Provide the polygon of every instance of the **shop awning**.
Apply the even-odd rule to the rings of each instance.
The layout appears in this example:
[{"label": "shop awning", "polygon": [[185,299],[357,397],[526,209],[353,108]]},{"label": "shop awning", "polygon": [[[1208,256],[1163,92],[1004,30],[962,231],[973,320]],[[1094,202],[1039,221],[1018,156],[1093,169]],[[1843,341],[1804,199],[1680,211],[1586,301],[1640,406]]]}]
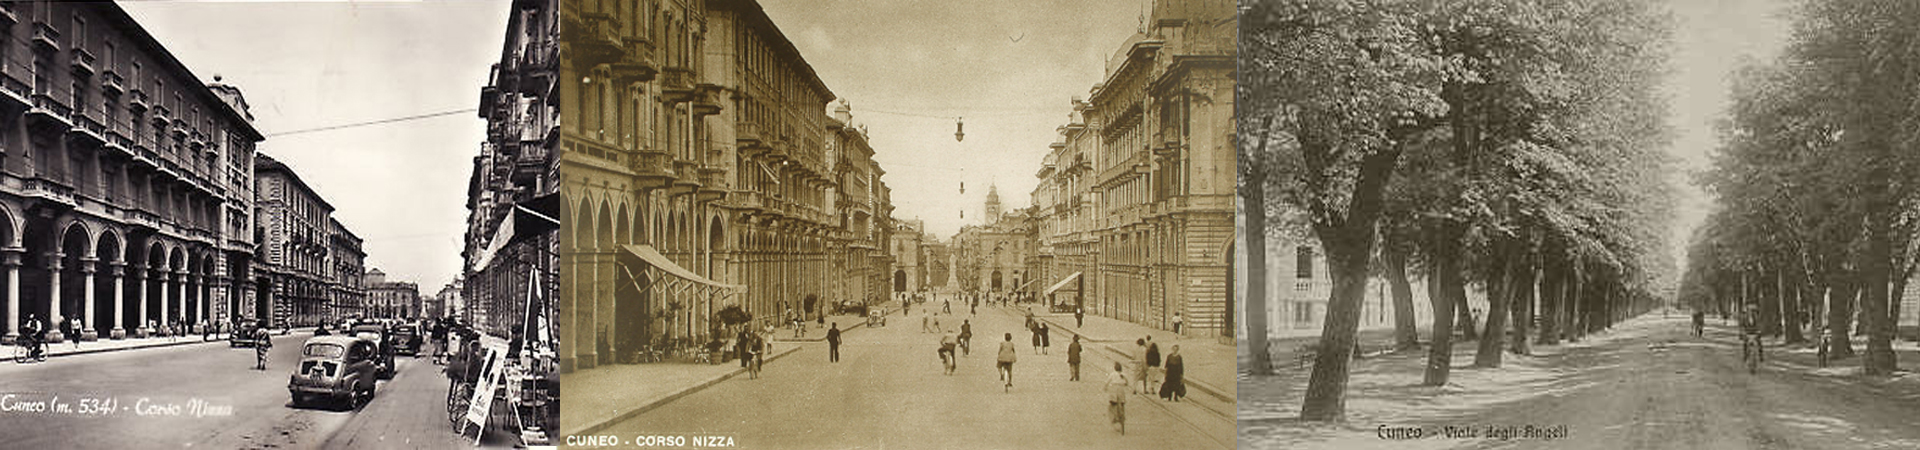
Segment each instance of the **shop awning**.
[{"label": "shop awning", "polygon": [[[722,284],[698,275],[681,267],[648,245],[624,245],[618,257],[618,262],[630,270],[638,266],[643,274],[650,270],[669,276],[673,279],[702,287],[726,290],[744,290],[746,286]],[[660,280],[656,279],[655,282],[668,280]]]},{"label": "shop awning", "polygon": [[497,254],[509,245],[523,241],[529,238],[558,230],[560,224],[556,217],[558,194],[551,194],[515,204],[512,210],[497,223],[495,233],[488,245],[477,253],[469,264],[469,269],[476,271],[487,268]]},{"label": "shop awning", "polygon": [[1070,283],[1078,279],[1082,276],[1082,272],[1075,272],[1045,290],[1043,295],[1050,295],[1066,286]]}]

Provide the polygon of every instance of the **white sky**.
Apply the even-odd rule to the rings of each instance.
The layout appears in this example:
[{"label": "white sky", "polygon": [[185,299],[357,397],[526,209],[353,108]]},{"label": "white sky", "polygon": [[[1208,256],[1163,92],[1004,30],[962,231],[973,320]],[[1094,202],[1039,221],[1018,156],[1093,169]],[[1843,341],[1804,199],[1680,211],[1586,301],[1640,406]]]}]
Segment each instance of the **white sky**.
[{"label": "white sky", "polygon": [[[406,2],[121,2],[122,7],[205,82],[217,75],[243,91],[257,120],[255,126],[267,134],[476,107],[491,66],[499,57],[510,3],[504,1],[463,0]],[[287,164],[337,209],[334,216],[365,240],[367,268],[381,268],[391,279],[417,282],[429,295],[458,275],[465,217],[465,190],[473,158],[484,138],[484,121],[471,112],[414,121],[268,138],[258,149]]]},{"label": "white sky", "polygon": [[[1030,205],[1040,163],[1057,135],[1056,128],[1067,123],[1073,97],[1087,98],[1090,88],[1103,80],[1106,61],[1137,28],[1145,1],[1136,0],[998,0],[919,2],[880,0],[761,1],[768,14],[837,96],[851,103],[855,123],[867,127],[893,197],[896,219],[924,219],[929,231],[945,240],[965,224],[978,224],[989,184],[997,184],[1002,203],[1009,210]],[[956,116],[965,116],[965,141],[954,141]]]},{"label": "white sky", "polygon": [[1692,232],[1712,209],[1710,197],[1692,182],[1695,174],[1710,167],[1710,154],[1720,145],[1714,130],[1714,122],[1721,119],[1729,103],[1730,76],[1741,60],[1767,61],[1778,55],[1790,33],[1790,24],[1784,15],[1788,4],[1779,0],[1681,0],[1672,4],[1677,20],[1675,34],[1676,47],[1672,59],[1673,72],[1666,87],[1671,97],[1671,123],[1677,134],[1669,153],[1679,158],[1683,172],[1677,182],[1683,193],[1673,238],[1677,267],[1685,267],[1684,256]]}]

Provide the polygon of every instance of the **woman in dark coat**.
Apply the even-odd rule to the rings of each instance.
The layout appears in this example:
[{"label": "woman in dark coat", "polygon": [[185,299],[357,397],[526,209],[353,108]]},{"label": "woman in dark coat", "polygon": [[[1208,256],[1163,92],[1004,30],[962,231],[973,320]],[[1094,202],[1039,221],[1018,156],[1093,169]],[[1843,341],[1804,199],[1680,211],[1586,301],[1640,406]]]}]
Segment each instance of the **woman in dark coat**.
[{"label": "woman in dark coat", "polygon": [[1186,396],[1186,389],[1183,382],[1184,368],[1183,357],[1179,354],[1179,345],[1174,345],[1164,361],[1165,373],[1165,380],[1158,395],[1164,399],[1177,401]]}]

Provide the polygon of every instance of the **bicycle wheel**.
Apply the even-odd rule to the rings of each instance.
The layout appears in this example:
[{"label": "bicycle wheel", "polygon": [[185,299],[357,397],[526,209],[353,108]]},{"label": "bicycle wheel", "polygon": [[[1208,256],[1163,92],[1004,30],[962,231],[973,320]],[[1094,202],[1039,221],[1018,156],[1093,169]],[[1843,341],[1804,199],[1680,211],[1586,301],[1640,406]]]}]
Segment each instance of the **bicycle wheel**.
[{"label": "bicycle wheel", "polygon": [[456,430],[460,429],[465,413],[469,409],[470,385],[455,381],[450,384],[448,396],[448,417],[451,424]]}]

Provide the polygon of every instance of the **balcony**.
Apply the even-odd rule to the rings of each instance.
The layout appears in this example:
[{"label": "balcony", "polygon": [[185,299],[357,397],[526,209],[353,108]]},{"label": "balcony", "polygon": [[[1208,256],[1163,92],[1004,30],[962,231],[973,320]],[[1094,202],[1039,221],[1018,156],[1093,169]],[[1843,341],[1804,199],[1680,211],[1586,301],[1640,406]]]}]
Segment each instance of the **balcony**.
[{"label": "balcony", "polygon": [[564,14],[562,27],[563,41],[572,43],[572,50],[577,51],[576,60],[583,67],[591,67],[621,59],[628,50],[618,34],[618,22],[610,15],[594,12],[576,14]]},{"label": "balcony", "polygon": [[659,71],[656,66],[651,60],[652,48],[651,42],[643,38],[629,37],[622,39],[622,43],[626,50],[621,57],[611,63],[610,68],[614,82],[618,85],[624,85],[651,81],[655,78]]},{"label": "balcony", "polygon": [[0,27],[9,27],[18,23],[13,7],[11,3],[0,4]]},{"label": "balcony", "polygon": [[32,31],[31,41],[35,49],[50,52],[60,50],[59,39],[59,32],[49,25],[43,22],[35,21]]},{"label": "balcony", "polygon": [[1170,157],[1178,154],[1184,147],[1178,140],[1168,140],[1161,145],[1153,148],[1153,155],[1161,157]]},{"label": "balcony", "polygon": [[102,86],[103,92],[109,95],[118,95],[124,92],[124,81],[122,77],[114,71],[110,70],[102,71]]},{"label": "balcony", "polygon": [[26,82],[19,79],[15,74],[21,70],[0,67],[6,72],[0,75],[0,111],[8,115],[16,114],[30,107],[31,87]]},{"label": "balcony", "polygon": [[738,122],[736,125],[736,141],[740,149],[744,150],[755,149],[764,149],[764,142],[758,125],[751,122]]},{"label": "balcony", "polygon": [[694,74],[688,67],[667,67],[662,71],[660,79],[661,83],[661,92],[668,102],[684,102],[692,100],[695,91]]},{"label": "balcony", "polygon": [[71,54],[71,67],[75,74],[81,76],[90,76],[94,74],[95,57],[88,51],[82,48],[76,48]]},{"label": "balcony", "polygon": [[149,100],[147,94],[141,89],[136,87],[128,90],[129,98],[129,110],[135,114],[143,114],[150,106]]},{"label": "balcony", "polygon": [[48,94],[38,93],[31,97],[32,108],[26,113],[29,123],[34,126],[64,131],[74,126],[70,117],[71,109],[66,105]]},{"label": "balcony", "polygon": [[105,134],[106,134],[105,126],[89,114],[83,113],[77,116],[77,126],[68,130],[68,137],[70,141],[87,146],[99,146],[106,142]]},{"label": "balcony", "polygon": [[23,194],[28,197],[36,197],[54,203],[71,207],[75,207],[79,204],[73,188],[49,179],[37,177],[23,180]]},{"label": "balcony", "polygon": [[719,114],[723,109],[722,103],[717,98],[719,93],[724,90],[721,86],[705,83],[698,83],[696,87],[695,99],[692,105],[692,113],[697,116],[707,116]]}]

